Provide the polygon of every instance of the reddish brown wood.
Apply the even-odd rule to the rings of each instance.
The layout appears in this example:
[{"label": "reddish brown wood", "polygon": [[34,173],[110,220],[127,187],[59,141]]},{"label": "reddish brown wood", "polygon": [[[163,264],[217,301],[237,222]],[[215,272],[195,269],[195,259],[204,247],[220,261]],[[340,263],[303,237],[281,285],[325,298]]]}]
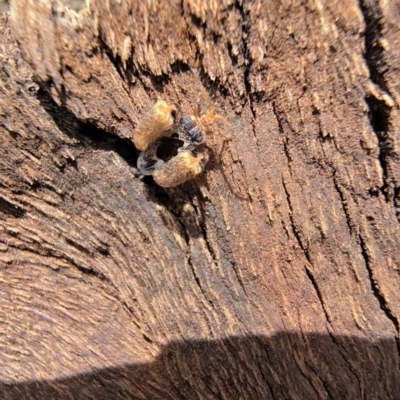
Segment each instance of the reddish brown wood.
[{"label": "reddish brown wood", "polygon": [[[400,64],[398,3],[394,0],[281,1],[137,1],[95,0],[79,14],[46,1],[13,0],[11,14],[0,17],[0,399],[40,398],[159,399],[396,399],[400,397],[399,343],[400,287],[400,164],[399,150]],[[213,98],[217,111],[230,122],[225,128],[232,137],[218,162],[216,158],[200,178],[173,189],[158,188],[151,179],[141,179],[136,172],[137,152],[132,143],[132,131],[150,106],[160,98],[176,105],[184,113],[190,113],[203,89]]]}]

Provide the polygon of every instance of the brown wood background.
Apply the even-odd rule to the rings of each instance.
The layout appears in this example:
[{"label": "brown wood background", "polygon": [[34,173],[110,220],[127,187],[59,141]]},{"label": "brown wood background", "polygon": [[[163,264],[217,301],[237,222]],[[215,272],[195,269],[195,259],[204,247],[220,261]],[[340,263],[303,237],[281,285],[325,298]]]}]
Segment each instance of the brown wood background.
[{"label": "brown wood background", "polygon": [[[400,4],[398,0],[253,0],[204,0],[138,1],[94,0],[80,14],[47,1],[12,0],[10,13],[0,19],[0,399],[400,399],[400,248]],[[137,175],[132,131],[143,114],[159,97],[178,106],[183,113],[190,113],[203,89],[212,96],[218,113],[228,118],[227,132],[233,137],[219,161],[214,160],[204,175],[178,188],[166,190]]]}]

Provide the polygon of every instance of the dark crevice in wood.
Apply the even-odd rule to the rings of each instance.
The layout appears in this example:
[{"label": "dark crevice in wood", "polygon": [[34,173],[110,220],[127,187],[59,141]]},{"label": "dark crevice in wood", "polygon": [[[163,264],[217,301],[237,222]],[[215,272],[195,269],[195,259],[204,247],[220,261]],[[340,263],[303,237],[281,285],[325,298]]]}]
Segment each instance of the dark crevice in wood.
[{"label": "dark crevice in wood", "polygon": [[[217,259],[216,251],[213,249],[212,242],[208,239],[207,228],[206,224],[204,220],[204,212],[203,207],[200,203],[200,206],[197,206],[193,198],[189,197],[191,205],[195,211],[196,215],[198,218],[197,222],[200,229],[201,235],[197,235],[202,237],[206,245],[208,252],[212,258],[215,265],[221,261]],[[180,214],[178,218],[178,222],[182,227],[182,229],[185,233],[186,238],[186,242],[189,246],[189,238],[188,229],[185,223],[182,218]],[[246,295],[247,295],[242,281],[238,275],[237,271],[234,266],[234,262],[229,261],[233,268],[236,274],[239,283]],[[202,201],[202,197],[201,194],[197,197]],[[189,236],[194,236],[193,234]]]},{"label": "dark crevice in wood", "polygon": [[[191,256],[187,257],[188,264],[191,270],[196,283],[200,290],[206,301],[211,305],[212,309],[215,309],[213,302],[209,299],[204,289],[203,288],[199,278],[195,270],[195,268],[192,262]],[[213,332],[210,321],[205,309],[203,309],[203,314],[208,328],[208,332],[211,338],[213,336]]]},{"label": "dark crevice in wood", "polygon": [[341,187],[338,181],[336,170],[333,170],[333,183],[335,188],[338,193],[340,198],[343,211],[350,234],[351,236],[354,232],[354,224],[352,221],[351,214],[348,208],[347,200],[344,191]]},{"label": "dark crevice in wood", "polygon": [[190,247],[190,236],[186,227],[183,221],[182,222],[181,214],[177,215],[175,215],[176,220],[179,225],[180,225],[181,229],[181,233],[183,237],[188,248]]},{"label": "dark crevice in wood", "polygon": [[[40,255],[47,256],[62,260],[69,264],[73,265],[75,267],[80,271],[85,274],[96,276],[96,272],[92,268],[88,268],[83,265],[76,260],[72,255],[63,254],[56,249],[51,248],[47,247],[29,246],[20,244],[16,244],[12,246],[19,250]],[[8,234],[17,238],[19,238],[20,235],[11,231],[8,231]],[[99,278],[103,281],[102,277]]]},{"label": "dark crevice in wood", "polygon": [[233,67],[237,67],[238,61],[238,56],[234,54],[233,53],[232,45],[233,44],[229,43],[227,45],[229,57],[230,57],[232,64]]},{"label": "dark crevice in wood", "polygon": [[15,218],[21,218],[25,216],[26,210],[18,206],[7,200],[3,197],[0,196],[0,212],[6,214]]},{"label": "dark crevice in wood", "polygon": [[60,130],[62,132],[71,138],[79,140],[80,144],[86,148],[107,151],[113,151],[126,161],[129,166],[136,168],[138,154],[134,146],[129,140],[125,140],[110,132],[107,132],[98,128],[93,124],[89,122],[83,122],[79,120],[68,110],[64,107],[58,106],[48,93],[44,91],[39,91],[38,98],[42,106],[51,117]]},{"label": "dark crevice in wood", "polygon": [[351,356],[350,355],[347,347],[342,345],[342,340],[334,335],[328,328],[329,337],[335,345],[347,366],[352,375],[354,376],[358,383],[358,387],[361,394],[363,391],[363,385],[359,378],[350,361]]},{"label": "dark crevice in wood", "polygon": [[[66,193],[64,192],[54,184],[51,181],[47,182],[35,180],[30,184],[30,189],[34,192],[39,192],[43,189],[47,189],[57,194],[63,201],[65,198]],[[30,204],[26,203],[27,207],[28,206]],[[62,169],[62,168],[63,167],[59,168]],[[39,209],[38,212],[40,212]]]},{"label": "dark crevice in wood", "polygon": [[265,374],[264,373],[262,366],[259,361],[257,361],[257,365],[263,380],[266,384],[269,391],[269,393],[271,396],[272,400],[276,400],[278,398],[276,398],[273,390]]},{"label": "dark crevice in wood", "polygon": [[[192,262],[191,256],[190,255],[187,259],[193,275],[195,279],[196,283],[199,288],[201,292],[205,298],[214,309],[213,301],[209,300],[207,295],[204,289],[203,288],[199,278],[195,270],[195,268]],[[210,329],[211,331],[211,328]]]},{"label": "dark crevice in wood", "polygon": [[379,1],[375,0],[359,0],[359,5],[365,21],[366,27],[364,35],[365,37],[365,51],[364,56],[371,75],[371,80],[386,92],[389,93],[385,80],[385,76],[384,75],[388,68],[385,58],[385,51],[381,43],[383,28],[383,24],[382,22],[383,16]]},{"label": "dark crevice in wood", "polygon": [[249,297],[245,288],[245,286],[243,280],[240,275],[238,270],[237,265],[235,261],[230,261],[230,265],[231,265],[234,272],[236,276],[236,278],[245,295],[249,298]]},{"label": "dark crevice in wood", "polygon": [[291,197],[285,183],[284,179],[282,179],[282,183],[286,196],[287,201],[289,208],[289,216],[291,227],[293,234],[296,239],[299,246],[302,250],[305,256],[305,257],[310,264],[312,264],[309,253],[309,251],[304,245],[300,236],[300,233],[294,221],[293,214],[293,210],[292,206]]},{"label": "dark crevice in wood", "polygon": [[107,257],[110,256],[110,246],[107,244],[102,244],[102,245],[97,247],[97,251],[103,256]]},{"label": "dark crevice in wood", "polygon": [[[323,311],[326,319],[329,324],[331,324],[331,320],[327,311],[324,303],[322,294],[316,281],[314,276],[309,268],[305,264],[306,273],[314,288],[321,305]],[[359,384],[360,389],[362,387],[361,383],[356,373],[354,372],[350,362],[348,360],[348,355],[345,348],[342,347],[342,346],[333,334],[328,330],[329,336],[338,349],[344,361],[348,366],[349,369],[355,377]]]},{"label": "dark crevice in wood", "polygon": [[[129,57],[127,61],[127,68],[125,68],[120,55],[114,55],[112,51],[104,41],[101,35],[97,37],[99,47],[101,52],[108,58],[114,67],[123,82],[131,82],[133,74],[136,78],[138,76],[134,74],[135,69],[133,63],[133,56]],[[131,95],[125,86],[126,85],[120,85],[121,88],[124,89],[128,96]],[[95,54],[95,49],[93,51]]]},{"label": "dark crevice in wood", "polygon": [[[185,11],[184,4],[185,0],[181,0],[180,6],[181,12],[181,17],[185,23],[186,28],[186,32],[189,44],[192,47],[194,44],[195,52],[194,50],[195,55],[194,58],[195,62],[197,62],[201,61],[202,55],[201,56],[199,45],[197,40],[195,36],[191,34],[190,30],[190,26],[186,18],[185,17]],[[194,15],[190,15],[192,24],[199,27],[201,26],[204,27],[204,23],[203,25],[200,20]]]},{"label": "dark crevice in wood", "polygon": [[142,334],[142,336],[146,342],[151,343],[152,345],[153,341],[153,340],[145,334]]},{"label": "dark crevice in wood", "polygon": [[[215,251],[214,250],[212,246],[212,245],[208,239],[207,230],[205,223],[201,219],[201,215],[198,221],[200,229],[202,233],[202,238],[204,239],[207,249],[213,260],[215,264],[216,263],[218,262]],[[192,205],[194,208],[197,215],[199,216],[198,212],[198,208],[192,200]]]},{"label": "dark crevice in wood", "polygon": [[66,237],[65,240],[68,244],[74,247],[81,252],[87,255],[91,256],[92,254],[90,250],[88,248],[81,244],[70,238]]},{"label": "dark crevice in wood", "polygon": [[198,70],[199,76],[200,81],[203,86],[211,99],[214,99],[215,97],[216,92],[219,91],[220,95],[223,97],[229,97],[229,94],[227,88],[222,84],[220,79],[219,77],[215,77],[215,79],[211,79],[206,70],[204,69],[203,64],[201,64]]},{"label": "dark crevice in wood", "polygon": [[250,33],[250,29],[249,12],[244,9],[243,1],[236,1],[235,4],[236,9],[238,10],[241,16],[241,25],[242,35],[241,49],[243,54],[244,62],[244,82],[248,99],[250,104],[250,108],[254,119],[255,117],[255,111],[252,104],[252,90],[251,86],[250,77],[251,69],[253,62],[248,46],[248,38]]},{"label": "dark crevice in wood", "polygon": [[[251,98],[249,95],[249,102],[250,110],[252,114],[251,123],[252,132],[256,142],[257,149],[260,150],[259,143],[257,135],[255,123],[256,119],[256,115],[253,103]],[[262,154],[262,152],[259,153]]]},{"label": "dark crevice in wood", "polygon": [[284,129],[283,126],[281,114],[278,111],[275,102],[272,102],[272,110],[276,120],[278,124],[279,134],[280,134],[283,145],[285,155],[287,160],[288,168],[290,175],[292,175],[291,166],[292,162],[292,158],[289,151],[288,144],[288,139],[285,135]]},{"label": "dark crevice in wood", "polygon": [[322,384],[325,393],[320,393],[320,391],[313,382],[313,378],[312,380],[311,377],[307,377],[304,373],[304,378],[308,380],[310,385],[315,391],[317,398],[321,399],[322,398],[327,398],[332,399],[334,398],[331,393],[326,382],[321,377],[313,366],[309,362],[305,361],[305,366],[306,364],[308,368],[314,375]]},{"label": "dark crevice in wood", "polygon": [[318,284],[315,278],[310,269],[306,264],[304,267],[307,275],[314,288],[318,298],[320,302],[326,319],[328,323],[331,323],[331,320],[327,311],[324,304],[323,297]]},{"label": "dark crevice in wood", "polygon": [[[57,251],[49,250],[48,249],[48,254],[53,257],[56,258],[60,258],[58,259],[64,260],[70,263],[74,266],[81,272],[86,275],[89,275],[94,277],[103,281],[105,280],[105,276],[101,273],[97,273],[92,267],[87,268],[89,267],[84,266],[78,262],[75,261],[73,257],[68,257],[70,256],[60,254],[59,255]],[[69,242],[66,239],[67,243]]]},{"label": "dark crevice in wood", "polygon": [[[163,94],[165,85],[169,83],[171,78],[167,74],[163,73],[159,76],[156,76],[149,71],[151,70],[145,70],[139,67],[140,71],[135,68],[133,54],[128,58],[125,68],[121,56],[118,54],[113,54],[113,52],[104,41],[101,36],[97,39],[99,40],[99,44],[102,50],[106,55],[114,67],[123,82],[131,82],[133,77],[134,78],[138,79],[142,86],[148,90],[154,91],[154,89]],[[142,78],[142,76],[147,76],[150,80],[153,86],[154,87],[149,87]],[[128,96],[131,96],[125,85],[122,85],[123,90],[124,89]]]},{"label": "dark crevice in wood", "polygon": [[395,184],[391,176],[390,169],[391,160],[396,156],[394,145],[393,138],[389,136],[389,128],[390,108],[386,105],[384,101],[369,96],[365,98],[369,109],[368,115],[372,127],[377,137],[379,144],[379,153],[378,157],[383,173],[384,186],[380,189],[386,200],[388,202],[392,201],[394,197],[393,189],[392,189]]},{"label": "dark crevice in wood", "polygon": [[[184,238],[187,245],[189,244],[189,239],[190,235],[188,235],[184,226],[181,219],[182,210],[180,205],[177,200],[178,200],[177,189],[171,189],[169,190],[161,187],[156,184],[152,176],[142,176],[141,180],[144,184],[148,200],[162,206],[175,216],[178,223],[182,228],[182,233],[184,234]],[[140,173],[137,174],[140,176]]]},{"label": "dark crevice in wood", "polygon": [[400,186],[397,186],[394,190],[394,203],[396,210],[396,215],[399,222],[400,222]]},{"label": "dark crevice in wood", "polygon": [[165,86],[171,82],[171,77],[165,73],[160,74],[162,75],[157,76],[150,73],[146,71],[140,71],[140,74],[145,76],[146,75],[149,77],[154,89],[159,93],[164,93],[164,90]]},{"label": "dark crevice in wood", "polygon": [[182,74],[187,73],[191,70],[189,65],[183,61],[181,60],[175,60],[171,65],[171,70],[173,74]]},{"label": "dark crevice in wood", "polygon": [[400,358],[400,341],[399,337],[400,333],[400,326],[399,322],[393,312],[390,308],[385,297],[380,290],[379,285],[374,276],[373,269],[371,263],[371,257],[368,250],[367,246],[362,236],[360,234],[359,239],[361,250],[361,254],[364,260],[365,265],[367,270],[372,291],[379,304],[381,309],[389,320],[392,322],[396,330],[397,334],[395,338],[397,347],[398,355]]},{"label": "dark crevice in wood", "polygon": [[[398,192],[400,185],[393,176],[390,170],[391,166],[391,160],[397,156],[395,149],[393,138],[391,136],[390,116],[391,108],[381,99],[377,99],[371,96],[366,96],[366,102],[369,108],[369,117],[371,125],[377,137],[379,144],[379,159],[383,172],[383,176],[384,184],[381,190],[387,202],[394,202],[397,219],[400,215],[400,210],[397,205],[396,193]],[[370,73],[371,80],[386,94],[390,96],[390,91],[386,82],[386,74],[389,69],[386,59],[385,49],[382,44],[383,34],[383,13],[379,1],[375,0],[359,0],[360,8],[363,14],[366,26],[365,33],[365,47],[364,58]]]}]

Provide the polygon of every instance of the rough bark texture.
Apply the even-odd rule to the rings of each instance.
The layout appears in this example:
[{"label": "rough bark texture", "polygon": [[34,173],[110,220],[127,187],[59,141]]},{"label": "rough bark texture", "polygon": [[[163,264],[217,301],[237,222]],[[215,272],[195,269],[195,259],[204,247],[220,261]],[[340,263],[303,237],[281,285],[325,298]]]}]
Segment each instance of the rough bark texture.
[{"label": "rough bark texture", "polygon": [[[79,14],[42,0],[13,0],[11,13],[0,18],[0,399],[90,399],[400,399],[400,247],[400,68],[400,4],[395,0],[311,0],[139,1],[95,0]],[[159,97],[176,105],[186,114],[194,107],[200,90],[206,90],[215,101],[217,112],[228,119],[231,141],[200,178],[169,191],[158,187],[151,180],[138,178],[132,132],[142,115]]]}]

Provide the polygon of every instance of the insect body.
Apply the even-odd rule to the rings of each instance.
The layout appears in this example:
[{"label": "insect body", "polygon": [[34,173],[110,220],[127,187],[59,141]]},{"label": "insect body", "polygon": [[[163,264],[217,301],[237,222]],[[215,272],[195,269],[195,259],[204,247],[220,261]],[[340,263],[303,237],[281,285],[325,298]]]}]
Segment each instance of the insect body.
[{"label": "insect body", "polygon": [[179,121],[178,134],[180,139],[186,142],[192,143],[195,146],[201,144],[204,140],[204,136],[201,127],[197,124],[195,119],[191,116],[185,116]]},{"label": "insect body", "polygon": [[149,112],[138,125],[133,133],[133,141],[137,149],[141,151],[146,150],[149,146],[151,144],[160,137],[168,135],[170,129],[174,123],[174,119],[173,114],[175,110],[175,106],[169,106],[164,100],[158,100]]},{"label": "insect body", "polygon": [[164,187],[174,187],[194,178],[204,170],[204,167],[208,160],[208,155],[206,152],[195,155],[190,151],[185,150],[178,153],[178,155],[172,158],[160,168],[156,169],[153,174],[153,178],[158,185]]},{"label": "insect body", "polygon": [[144,175],[152,175],[158,185],[164,187],[174,187],[194,178],[203,171],[209,159],[207,136],[219,133],[225,142],[231,137],[219,131],[215,131],[210,127],[216,119],[224,119],[220,115],[216,114],[211,100],[207,97],[206,101],[207,109],[204,113],[200,112],[200,105],[194,110],[193,115],[187,115],[182,117],[177,124],[173,125],[172,112],[176,109],[163,101],[158,101],[153,108],[152,112],[138,125],[134,135],[134,143],[141,152],[138,159],[138,169]]}]

